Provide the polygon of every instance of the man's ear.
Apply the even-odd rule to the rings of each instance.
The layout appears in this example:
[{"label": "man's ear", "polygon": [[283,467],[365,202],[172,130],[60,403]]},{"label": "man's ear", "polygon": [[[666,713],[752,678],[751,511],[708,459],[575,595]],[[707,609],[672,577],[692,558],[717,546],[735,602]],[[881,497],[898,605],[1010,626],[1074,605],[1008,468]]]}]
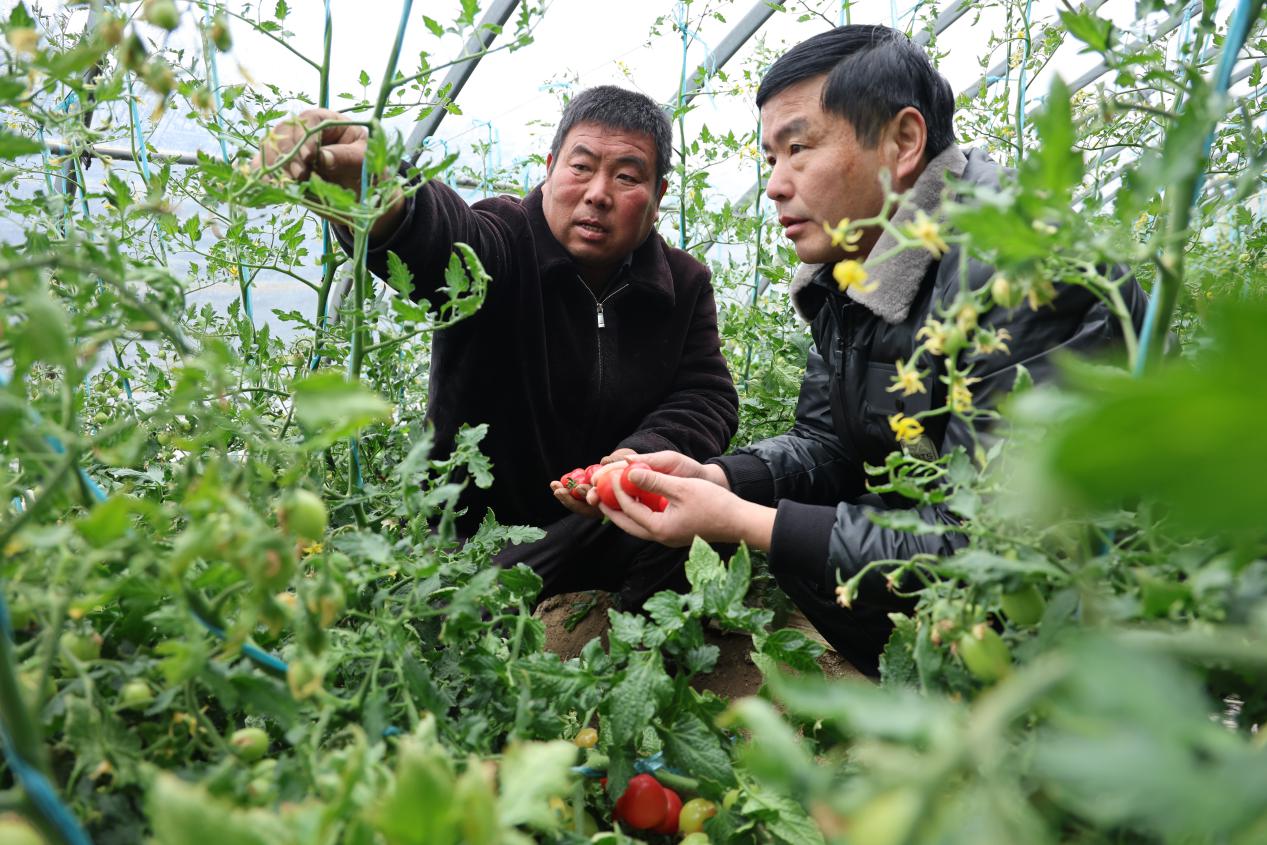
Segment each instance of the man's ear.
[{"label": "man's ear", "polygon": [[656,197],[656,201],[657,209],[667,191],[668,183],[667,178],[661,178],[659,188]]},{"label": "man's ear", "polygon": [[897,113],[891,120],[886,131],[893,157],[891,164],[895,190],[903,191],[909,189],[922,172],[925,164],[924,159],[928,136],[927,127],[923,116],[918,109],[908,106]]}]

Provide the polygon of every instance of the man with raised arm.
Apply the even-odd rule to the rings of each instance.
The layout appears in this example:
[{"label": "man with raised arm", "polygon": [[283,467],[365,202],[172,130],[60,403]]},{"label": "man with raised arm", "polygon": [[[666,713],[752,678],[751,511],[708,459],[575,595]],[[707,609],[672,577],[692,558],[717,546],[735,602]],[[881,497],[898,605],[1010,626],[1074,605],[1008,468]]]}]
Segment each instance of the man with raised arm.
[{"label": "man with raised arm", "polygon": [[[700,261],[669,245],[654,229],[671,157],[671,125],[664,111],[644,95],[604,85],[584,91],[568,103],[550,148],[545,181],[524,198],[496,197],[469,205],[447,186],[434,180],[390,207],[372,228],[367,265],[385,279],[389,252],[398,255],[414,274],[414,298],[427,301],[437,293],[457,241],[472,246],[492,279],[481,311],[433,337],[428,417],[435,427],[437,456],[449,452],[461,425],[489,425],[481,450],[492,460],[495,480],[489,490],[467,485],[460,497],[459,534],[470,537],[490,508],[502,524],[527,524],[547,529],[544,540],[504,550],[498,563],[528,562],[546,581],[542,596],[590,587],[619,590],[622,606],[632,609],[660,588],[684,586],[680,552],[631,537],[601,520],[599,510],[554,482],[567,471],[631,454],[669,449],[702,461],[723,452],[737,427],[737,395],[721,352],[710,272]],[[307,128],[341,117],[337,113],[315,109],[274,127],[258,159],[268,165],[304,141],[286,168],[288,177],[301,181],[313,173],[358,192],[367,142],[364,127],[330,127],[303,141]],[[335,227],[340,241],[350,252],[350,237]]]},{"label": "man with raised arm", "polygon": [[[906,560],[918,554],[951,554],[962,541],[956,534],[918,535],[882,527],[867,517],[873,509],[909,508],[909,499],[867,495],[865,465],[882,465],[901,440],[922,457],[932,458],[973,442],[972,426],[962,415],[928,417],[917,431],[912,416],[947,403],[944,369],[927,340],[961,290],[961,265],[973,291],[990,284],[995,271],[939,241],[933,223],[951,180],[996,189],[1001,171],[982,151],[963,151],[953,142],[953,91],[908,37],[887,27],[854,25],[827,31],[794,47],[772,65],[757,91],[765,153],[771,170],[765,192],[776,203],[781,224],[804,264],[789,287],[794,306],[814,336],[792,430],[706,463],[676,451],[640,456],[659,472],[637,469],[628,474],[633,485],[668,498],[667,511],[655,513],[618,491],[622,511],[602,510],[630,534],[672,545],[689,544],[696,535],[711,542],[739,542],[766,551],[775,579],[829,642],[860,670],[873,676],[892,627],[889,613],[910,608],[886,589],[882,574],[865,580],[850,609],[837,606],[835,587],[874,560]],[[956,401],[986,409],[1011,389],[1021,363],[1039,380],[1051,375],[1053,350],[1085,351],[1118,342],[1123,337],[1118,319],[1092,293],[1081,287],[1063,286],[1048,307],[994,308],[979,317],[985,343],[970,354],[971,376],[958,383]],[[845,233],[839,222],[879,217],[887,199],[881,173],[905,199],[893,212],[893,224],[922,226],[929,246],[888,257],[897,243],[878,226]],[[1133,280],[1121,288],[1136,326],[1142,321],[1144,300]],[[930,507],[921,514],[925,522],[954,522],[947,509]],[[916,367],[906,365],[921,344],[928,352]],[[862,270],[867,256],[887,256]]]}]

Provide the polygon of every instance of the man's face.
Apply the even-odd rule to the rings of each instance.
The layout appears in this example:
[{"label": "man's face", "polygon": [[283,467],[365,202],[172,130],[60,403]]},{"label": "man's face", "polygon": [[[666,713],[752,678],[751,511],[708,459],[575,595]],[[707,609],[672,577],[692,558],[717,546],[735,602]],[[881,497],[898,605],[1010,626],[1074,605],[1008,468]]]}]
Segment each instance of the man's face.
[{"label": "man's face", "polygon": [[843,218],[856,220],[878,216],[885,200],[878,171],[893,164],[885,159],[888,146],[882,142],[870,150],[861,145],[848,121],[823,109],[820,103],[825,74],[803,80],[768,99],[761,109],[763,149],[771,169],[765,192],[776,203],[779,220],[802,262],[815,264],[840,261],[849,256],[862,261],[878,238],[878,229],[867,230],[855,251],[846,253],[843,247],[833,245],[822,225],[836,226]]},{"label": "man's face", "polygon": [[656,179],[656,154],[654,141],[648,135],[618,130],[591,123],[580,123],[570,130],[560,146],[558,159],[547,156],[548,175],[543,185],[543,210],[551,232],[572,256],[588,281],[603,281],[633,249],[642,243],[651,229],[668,182]]}]

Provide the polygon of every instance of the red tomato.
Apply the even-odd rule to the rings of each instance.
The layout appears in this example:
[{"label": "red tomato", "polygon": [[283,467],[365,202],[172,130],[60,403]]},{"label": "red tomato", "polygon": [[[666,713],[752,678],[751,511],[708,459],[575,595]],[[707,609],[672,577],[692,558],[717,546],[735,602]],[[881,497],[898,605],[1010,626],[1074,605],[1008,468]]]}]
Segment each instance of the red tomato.
[{"label": "red tomato", "polygon": [[569,491],[570,495],[575,499],[583,499],[584,495],[579,489],[581,485],[589,483],[586,477],[586,469],[577,468],[567,473],[560,478],[560,482],[565,489]]},{"label": "red tomato", "polygon": [[679,816],[682,806],[682,801],[676,792],[666,787],[664,791],[668,804],[667,812],[662,823],[654,828],[654,832],[665,834],[677,834],[679,824]]},{"label": "red tomato", "polygon": [[623,469],[627,465],[625,461],[616,461],[600,467],[592,476],[592,483],[596,490],[601,501],[609,508],[615,510],[621,510],[612,487],[618,476],[618,471]]},{"label": "red tomato", "polygon": [[600,464],[592,464],[583,469],[584,476],[583,483],[592,484],[594,475],[602,465]]},{"label": "red tomato", "polygon": [[643,504],[655,512],[663,512],[667,506],[668,502],[664,496],[643,490],[635,485],[629,478],[629,473],[632,469],[639,468],[651,471],[651,467],[644,462],[634,462],[625,467],[620,478],[621,486],[625,493]]},{"label": "red tomato", "polygon": [[625,791],[617,801],[615,807],[615,818],[636,829],[647,830],[655,828],[663,822],[669,810],[669,800],[664,789],[654,777],[648,774],[639,774],[630,779]]}]

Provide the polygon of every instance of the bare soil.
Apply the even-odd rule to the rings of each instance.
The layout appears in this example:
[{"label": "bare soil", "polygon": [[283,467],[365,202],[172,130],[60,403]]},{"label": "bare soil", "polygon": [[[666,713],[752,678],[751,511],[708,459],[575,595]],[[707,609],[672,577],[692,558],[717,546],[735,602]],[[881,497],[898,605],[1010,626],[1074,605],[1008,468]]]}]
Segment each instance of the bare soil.
[{"label": "bare soil", "polygon": [[[536,608],[535,615],[545,623],[546,649],[555,653],[565,660],[579,656],[584,646],[598,636],[606,647],[606,636],[609,625],[607,611],[614,606],[613,597],[605,592],[585,592],[558,595],[545,600]],[[697,689],[710,691],[722,698],[732,700],[756,694],[764,681],[760,672],[751,659],[752,643],[749,636],[724,633],[706,629],[706,639],[721,650],[714,672],[695,678],[694,685]],[[818,661],[827,677],[863,677],[855,668],[830,648]],[[569,631],[568,620],[580,614],[589,605],[589,611],[574,621],[574,627]]]}]

